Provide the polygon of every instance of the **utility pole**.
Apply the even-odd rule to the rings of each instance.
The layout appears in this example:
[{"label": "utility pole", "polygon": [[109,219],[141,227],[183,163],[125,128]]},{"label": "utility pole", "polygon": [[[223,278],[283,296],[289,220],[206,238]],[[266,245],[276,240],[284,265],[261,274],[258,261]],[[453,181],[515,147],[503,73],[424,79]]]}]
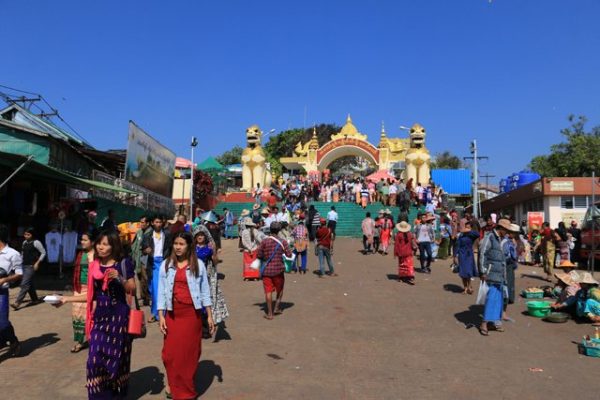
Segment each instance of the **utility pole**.
[{"label": "utility pole", "polygon": [[484,159],[488,159],[488,156],[478,156],[476,140],[473,140],[470,145],[470,153],[473,155],[469,157],[463,157],[464,160],[473,160],[473,171],[472,175],[473,183],[473,215],[477,220],[479,217],[479,205],[478,182],[479,173],[478,168],[478,161]]},{"label": "utility pole", "polygon": [[486,173],[485,175],[480,175],[481,178],[485,178],[486,182],[486,186],[485,184],[486,190],[486,201],[487,199],[487,194],[489,190],[489,178],[493,178],[497,176],[493,175],[490,175]]},{"label": "utility pole", "polygon": [[194,150],[195,148],[198,144],[197,138],[193,136],[192,138],[191,147],[191,176],[190,203],[190,213],[189,217],[192,222],[194,220],[193,209],[193,205],[194,201],[193,197],[194,193],[194,181],[193,183],[194,175],[194,168],[195,170],[194,161]]}]

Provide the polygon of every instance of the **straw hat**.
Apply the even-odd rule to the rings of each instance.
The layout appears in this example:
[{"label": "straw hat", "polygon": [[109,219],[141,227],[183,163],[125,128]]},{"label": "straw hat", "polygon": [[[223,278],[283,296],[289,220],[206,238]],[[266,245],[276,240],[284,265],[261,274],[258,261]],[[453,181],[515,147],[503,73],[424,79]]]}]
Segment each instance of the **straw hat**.
[{"label": "straw hat", "polygon": [[499,219],[496,225],[501,228],[505,229],[507,231],[512,232],[511,223],[508,219],[507,219],[501,218],[503,219]]},{"label": "straw hat", "polygon": [[246,209],[243,209],[240,215],[240,217],[245,217],[250,215],[250,211]]},{"label": "straw hat", "polygon": [[256,227],[256,225],[252,220],[250,217],[245,217],[242,222],[242,224],[246,227]]},{"label": "straw hat", "polygon": [[411,225],[404,221],[399,222],[401,223],[396,224],[396,228],[398,231],[403,233],[408,232],[411,230]]},{"label": "straw hat", "polygon": [[561,272],[557,272],[553,274],[556,278],[563,282],[567,285],[571,285],[573,283],[573,279],[572,278],[569,274]]},{"label": "straw hat", "polygon": [[576,264],[573,264],[571,261],[567,260],[563,260],[559,263],[561,264],[555,267],[558,268],[575,268],[576,266]]},{"label": "straw hat", "polygon": [[385,212],[385,210],[384,209],[380,209],[378,213],[379,214],[384,214]]},{"label": "straw hat", "polygon": [[384,212],[386,214],[392,214],[392,213],[389,208],[386,208]]},{"label": "straw hat", "polygon": [[592,275],[588,272],[584,272],[581,276],[581,278],[579,281],[579,283],[589,284],[598,285],[599,283],[598,281],[594,279]]},{"label": "straw hat", "polygon": [[256,210],[260,208],[260,204],[256,203],[253,205],[253,210]]},{"label": "straw hat", "polygon": [[577,283],[580,282],[581,278],[581,275],[575,270],[573,270],[568,273],[573,283]]},{"label": "straw hat", "polygon": [[270,210],[266,207],[262,209],[261,214],[268,214],[266,215],[270,214]]},{"label": "straw hat", "polygon": [[509,225],[511,226],[511,232],[515,233],[519,233],[520,231],[520,226],[516,224],[512,223],[514,224]]}]

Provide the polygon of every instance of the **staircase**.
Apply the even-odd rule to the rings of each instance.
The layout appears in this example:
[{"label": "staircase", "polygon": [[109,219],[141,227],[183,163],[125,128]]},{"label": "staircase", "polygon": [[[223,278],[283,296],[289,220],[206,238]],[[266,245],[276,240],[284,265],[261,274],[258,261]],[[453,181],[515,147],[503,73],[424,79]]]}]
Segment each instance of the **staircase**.
[{"label": "staircase", "polygon": [[[365,216],[366,212],[370,212],[372,217],[375,218],[381,209],[389,208],[393,215],[394,221],[396,221],[400,210],[396,207],[385,207],[378,203],[370,204],[364,209],[356,204],[348,202],[329,203],[327,202],[310,202],[318,211],[321,216],[325,218],[333,205],[338,213],[338,222],[336,228],[336,235],[339,237],[362,237],[361,227],[361,223]],[[239,216],[243,209],[252,210],[253,203],[227,202],[220,202],[213,211],[221,215],[225,207],[234,213],[236,218]],[[412,206],[409,212],[409,223],[412,223],[420,210]],[[237,235],[237,226],[234,231]]]}]

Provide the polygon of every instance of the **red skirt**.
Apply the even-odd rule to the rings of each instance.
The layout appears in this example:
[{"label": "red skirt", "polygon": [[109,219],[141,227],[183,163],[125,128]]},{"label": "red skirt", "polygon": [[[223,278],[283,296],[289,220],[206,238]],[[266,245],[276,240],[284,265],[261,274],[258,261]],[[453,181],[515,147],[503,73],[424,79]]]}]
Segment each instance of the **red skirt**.
[{"label": "red skirt", "polygon": [[195,309],[193,304],[184,304],[174,301],[172,310],[166,313],[167,334],[164,339],[162,354],[163,363],[166,369],[168,381],[173,399],[195,399],[197,395],[194,381],[201,353],[202,323],[200,311]]},{"label": "red skirt", "polygon": [[414,273],[413,256],[408,256],[404,257],[398,257],[398,275],[400,279],[407,278],[414,278]]}]

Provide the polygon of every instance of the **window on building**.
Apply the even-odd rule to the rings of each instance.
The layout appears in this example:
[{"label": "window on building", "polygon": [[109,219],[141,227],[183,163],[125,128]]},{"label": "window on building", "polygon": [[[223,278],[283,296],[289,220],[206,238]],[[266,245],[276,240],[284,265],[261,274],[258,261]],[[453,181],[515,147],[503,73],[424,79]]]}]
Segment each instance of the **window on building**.
[{"label": "window on building", "polygon": [[587,209],[588,205],[588,196],[574,196],[574,208],[578,208]]},{"label": "window on building", "polygon": [[561,208],[568,209],[573,209],[574,207],[574,205],[573,196],[561,196]]}]

